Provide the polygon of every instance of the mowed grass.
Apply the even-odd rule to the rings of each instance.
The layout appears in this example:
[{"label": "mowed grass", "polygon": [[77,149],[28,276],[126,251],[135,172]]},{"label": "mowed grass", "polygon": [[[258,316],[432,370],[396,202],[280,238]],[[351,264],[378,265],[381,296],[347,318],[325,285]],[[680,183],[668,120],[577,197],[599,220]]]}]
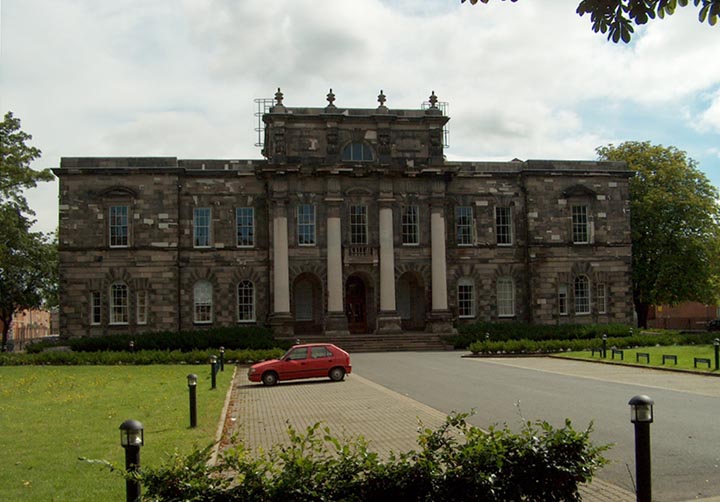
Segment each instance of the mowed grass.
[{"label": "mowed grass", "polygon": [[[663,346],[643,347],[628,349],[623,349],[623,360],[618,359],[620,355],[616,355],[614,361],[641,366],[647,366],[673,368],[696,371],[703,373],[718,373],[714,368],[714,347],[710,345],[686,345],[684,346]],[[592,356],[590,351],[559,353],[560,357],[591,360],[604,360],[597,352]],[[705,364],[700,364],[698,368],[694,368],[694,357],[710,359],[710,368]],[[671,361],[662,364],[662,355],[677,355],[677,366]],[[649,354],[650,364],[646,363],[644,356],[638,363],[636,357],[637,352]],[[613,361],[610,347],[608,347],[606,361]]]},{"label": "mowed grass", "polygon": [[[173,451],[190,452],[194,446],[204,447],[213,442],[227,391],[230,385],[233,367],[228,365],[217,377],[217,389],[210,390],[210,366],[144,366],[0,367],[0,451],[3,457],[0,472],[0,501],[86,501],[125,500],[125,484],[122,477],[103,466],[80,460],[81,458],[106,460],[124,469],[124,451],[120,445],[119,425],[129,417],[140,421],[144,424],[145,445],[141,450],[141,465],[159,465]],[[198,413],[198,427],[190,430],[187,373],[196,373],[199,377],[197,391]]]}]

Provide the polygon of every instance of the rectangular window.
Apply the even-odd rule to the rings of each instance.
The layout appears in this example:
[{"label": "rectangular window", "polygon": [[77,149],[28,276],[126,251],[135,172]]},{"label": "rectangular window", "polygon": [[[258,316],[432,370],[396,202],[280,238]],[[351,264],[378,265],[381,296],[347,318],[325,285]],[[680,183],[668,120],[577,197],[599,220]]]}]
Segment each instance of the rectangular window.
[{"label": "rectangular window", "polygon": [[254,207],[240,207],[236,209],[236,220],[237,242],[238,247],[254,247]]},{"label": "rectangular window", "polygon": [[200,281],[194,285],[193,291],[194,301],[194,315],[193,322],[199,324],[205,324],[212,323],[213,303],[213,291],[212,284],[207,281]]},{"label": "rectangular window", "polygon": [[598,313],[603,314],[607,313],[607,289],[605,283],[598,283],[597,288],[597,305]]},{"label": "rectangular window", "polygon": [[589,230],[588,211],[588,207],[584,205],[574,205],[572,208],[572,229],[573,243],[580,244],[589,243]]},{"label": "rectangular window", "polygon": [[298,232],[298,244],[301,246],[312,246],[316,244],[315,213],[315,206],[311,204],[302,204],[298,206],[297,214]]},{"label": "rectangular window", "polygon": [[401,219],[402,227],[402,245],[419,245],[419,225],[418,206],[412,205],[414,206],[404,206],[402,209],[402,215]]},{"label": "rectangular window", "polygon": [[495,214],[496,243],[499,245],[512,245],[513,241],[512,222],[512,211],[510,207],[495,207]]},{"label": "rectangular window", "polygon": [[514,282],[512,278],[506,277],[504,278],[498,278],[497,283],[497,294],[498,316],[501,317],[511,317],[515,315],[515,299]]},{"label": "rectangular window", "polygon": [[121,325],[128,324],[128,289],[126,285],[120,283],[111,285],[110,292],[110,324],[115,325]]},{"label": "rectangular window", "polygon": [[128,206],[111,206],[109,216],[110,247],[128,247],[129,243],[129,231]]},{"label": "rectangular window", "polygon": [[255,304],[254,283],[243,279],[238,286],[238,322],[251,322],[255,320]]},{"label": "rectangular window", "polygon": [[460,206],[456,208],[456,241],[458,246],[466,246],[474,244],[473,233],[473,214],[472,207],[468,206]]},{"label": "rectangular window", "polygon": [[148,305],[147,296],[147,291],[138,291],[136,299],[137,303],[136,305],[137,321],[137,325],[143,325],[147,324]]},{"label": "rectangular window", "polygon": [[350,206],[350,230],[351,244],[356,245],[367,245],[368,241],[367,236],[367,206]]},{"label": "rectangular window", "polygon": [[588,314],[591,312],[590,307],[590,286],[589,279],[585,276],[579,276],[575,278],[574,289],[574,300],[575,314]]},{"label": "rectangular window", "polygon": [[211,235],[210,236],[211,228],[211,208],[194,208],[193,217],[193,242],[194,247],[199,248],[210,247]]},{"label": "rectangular window", "polygon": [[560,284],[558,287],[558,311],[559,315],[568,315],[568,289],[566,284]]},{"label": "rectangular window", "polygon": [[463,281],[458,284],[458,316],[461,318],[471,318],[475,316],[474,286],[472,283]]},{"label": "rectangular window", "polygon": [[100,325],[102,321],[102,314],[101,295],[99,291],[94,291],[90,293],[90,321],[91,325]]}]

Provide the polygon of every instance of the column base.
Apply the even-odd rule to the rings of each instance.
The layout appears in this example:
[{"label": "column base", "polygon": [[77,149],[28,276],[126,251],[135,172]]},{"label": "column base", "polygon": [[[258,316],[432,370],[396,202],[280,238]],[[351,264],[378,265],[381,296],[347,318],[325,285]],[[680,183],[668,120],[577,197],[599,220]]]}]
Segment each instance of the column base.
[{"label": "column base", "polygon": [[294,323],[292,315],[289,313],[272,313],[268,321],[269,327],[273,330],[273,334],[278,337],[291,337],[294,333]]},{"label": "column base", "polygon": [[395,334],[402,333],[401,320],[400,316],[396,312],[380,312],[377,317],[376,322],[376,334]]},{"label": "column base", "polygon": [[347,317],[343,312],[328,312],[325,317],[324,328],[324,334],[333,336],[340,335],[349,335]]},{"label": "column base", "polygon": [[453,320],[452,313],[448,310],[443,311],[431,311],[427,316],[425,332],[440,334],[456,334],[457,332],[453,325]]}]

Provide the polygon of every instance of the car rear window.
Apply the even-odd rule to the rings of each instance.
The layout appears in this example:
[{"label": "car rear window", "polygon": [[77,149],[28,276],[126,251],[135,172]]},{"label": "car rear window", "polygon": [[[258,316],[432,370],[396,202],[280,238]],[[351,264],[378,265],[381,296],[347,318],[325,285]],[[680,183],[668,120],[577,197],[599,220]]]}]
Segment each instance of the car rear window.
[{"label": "car rear window", "polygon": [[325,347],[312,347],[311,350],[311,358],[315,359],[318,358],[331,357],[333,356],[332,352]]}]

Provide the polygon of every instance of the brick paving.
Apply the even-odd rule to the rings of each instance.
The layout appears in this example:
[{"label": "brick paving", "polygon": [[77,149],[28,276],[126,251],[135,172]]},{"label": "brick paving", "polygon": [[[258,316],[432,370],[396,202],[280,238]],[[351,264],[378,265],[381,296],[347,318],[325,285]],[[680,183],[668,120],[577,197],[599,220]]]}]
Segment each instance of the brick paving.
[{"label": "brick paving", "polygon": [[[445,419],[444,413],[374,383],[356,374],[350,376],[340,383],[320,380],[281,383],[272,388],[247,382],[246,367],[237,369],[228,401],[221,444],[225,444],[234,433],[250,447],[266,450],[277,444],[288,442],[287,430],[289,425],[301,432],[318,422],[328,426],[334,435],[347,438],[361,436],[368,440],[370,449],[385,457],[392,451],[401,452],[416,448],[416,441],[419,424],[432,428],[441,425]],[[582,500],[590,502],[630,502],[635,500],[634,494],[596,478],[592,483],[581,487]]]}]

